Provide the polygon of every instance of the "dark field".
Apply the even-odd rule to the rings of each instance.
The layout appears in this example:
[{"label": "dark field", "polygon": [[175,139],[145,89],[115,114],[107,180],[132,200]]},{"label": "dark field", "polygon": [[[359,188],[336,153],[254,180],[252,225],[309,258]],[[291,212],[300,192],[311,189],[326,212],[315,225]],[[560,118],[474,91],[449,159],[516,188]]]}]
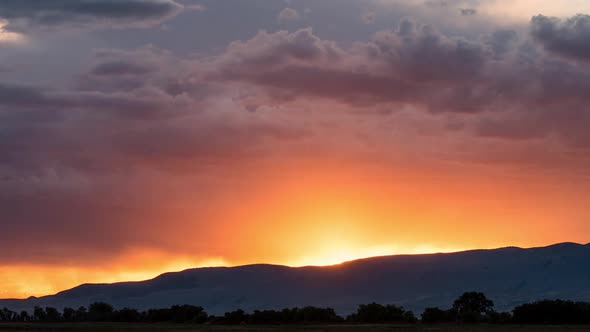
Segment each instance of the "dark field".
[{"label": "dark field", "polygon": [[354,325],[290,326],[202,326],[180,325],[152,324],[84,324],[0,324],[0,331],[60,332],[80,332],[84,331],[97,332],[137,332],[142,331],[153,332],[176,331],[180,332],[201,331],[215,331],[219,332],[228,331],[266,331],[270,332],[293,331],[336,332],[379,331],[404,332],[420,332],[424,331],[437,332],[493,332],[546,332],[569,331],[575,332],[590,331],[590,326],[518,326],[484,325],[463,326],[451,325]]}]

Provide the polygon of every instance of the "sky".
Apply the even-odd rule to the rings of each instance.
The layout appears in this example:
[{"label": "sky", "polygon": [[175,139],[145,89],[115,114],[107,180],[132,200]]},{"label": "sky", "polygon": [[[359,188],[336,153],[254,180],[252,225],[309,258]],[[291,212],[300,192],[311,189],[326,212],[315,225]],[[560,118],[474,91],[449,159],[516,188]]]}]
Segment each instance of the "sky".
[{"label": "sky", "polygon": [[293,266],[335,264],[347,260],[380,255],[426,253],[509,246],[533,247],[562,242],[590,243],[590,93],[590,2],[584,0],[135,0],[1,0],[0,11],[0,298],[20,298],[51,294],[83,283],[143,280],[165,272],[195,267],[269,263]]}]

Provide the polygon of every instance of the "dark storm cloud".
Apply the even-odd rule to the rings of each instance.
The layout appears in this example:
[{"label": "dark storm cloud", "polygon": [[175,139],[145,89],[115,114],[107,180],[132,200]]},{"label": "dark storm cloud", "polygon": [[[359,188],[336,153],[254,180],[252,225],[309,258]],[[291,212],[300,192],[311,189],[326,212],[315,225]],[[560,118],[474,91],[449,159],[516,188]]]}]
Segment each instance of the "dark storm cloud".
[{"label": "dark storm cloud", "polygon": [[32,86],[23,86],[0,83],[0,111],[9,112],[14,112],[19,109],[33,109],[38,111],[49,110],[58,110],[62,112],[72,109],[86,110],[90,110],[94,111],[98,114],[118,113],[124,116],[142,116],[155,115],[162,107],[162,103],[167,101],[160,99],[161,92],[154,90],[137,91],[134,93],[105,93],[98,91],[54,91]]},{"label": "dark storm cloud", "polygon": [[539,42],[548,50],[554,53],[577,59],[590,61],[590,15],[579,14],[571,18],[563,19],[540,15],[533,17],[531,23],[533,36]]},{"label": "dark storm cloud", "polygon": [[506,29],[502,30],[498,30],[494,32],[490,35],[483,38],[484,43],[491,48],[492,54],[497,57],[501,57],[512,51],[517,47],[518,39],[518,34],[513,30],[509,30]]},{"label": "dark storm cloud", "polygon": [[130,50],[120,50],[106,49],[96,51],[94,64],[83,74],[79,75],[78,88],[87,91],[100,91],[110,93],[124,91],[131,91],[146,87],[154,87],[163,90],[162,85],[186,77],[186,61],[176,57],[164,50],[151,46],[147,46],[138,49]]},{"label": "dark storm cloud", "polygon": [[[483,120],[488,114],[504,113],[502,120],[485,120],[477,130],[482,136],[511,138],[542,137],[555,134],[574,146],[588,146],[590,142],[587,132],[590,97],[585,91],[590,84],[590,71],[538,51],[537,45],[527,36],[519,36],[515,31],[503,30],[471,40],[448,36],[427,25],[419,25],[404,19],[396,30],[377,33],[371,42],[359,43],[350,48],[341,48],[332,41],[320,39],[308,29],[290,33],[261,33],[246,42],[233,43],[219,60],[212,77],[216,79],[252,83],[263,87],[275,98],[288,100],[311,96],[332,99],[353,105],[373,105],[386,104],[413,105],[435,113],[445,112],[480,114]],[[495,125],[502,127],[494,130]]]},{"label": "dark storm cloud", "polygon": [[[179,243],[174,228],[162,228],[162,221],[182,217],[169,207],[171,200],[184,199],[183,186],[191,187],[193,201],[189,206],[195,210],[205,210],[207,199],[218,188],[207,183],[209,179],[229,174],[240,173],[235,164],[245,165],[249,160],[261,160],[266,154],[264,147],[266,141],[294,141],[306,136],[306,132],[273,122],[253,121],[242,123],[235,120],[202,117],[154,122],[136,121],[126,118],[98,119],[78,116],[76,120],[50,118],[41,114],[14,119],[8,124],[4,118],[0,130],[0,207],[2,213],[2,231],[0,235],[0,249],[3,253],[2,264],[23,262],[52,263],[66,260],[80,264],[91,264],[99,257],[103,258],[120,253],[123,249],[146,245],[172,248]],[[212,221],[199,214],[203,224],[198,236],[204,236]],[[23,236],[33,245],[23,244]],[[175,189],[170,191],[163,189],[168,186]],[[180,177],[182,184],[176,183]]]},{"label": "dark storm cloud", "polygon": [[295,140],[307,135],[305,131],[270,120],[247,117],[243,119],[226,118],[205,112],[206,104],[192,99],[185,94],[173,96],[155,88],[146,88],[123,93],[106,93],[95,91],[60,92],[46,91],[40,88],[0,85],[0,118],[3,122],[0,126],[0,166],[12,167],[15,172],[39,171],[49,166],[83,171],[118,172],[124,169],[137,167],[181,169],[184,164],[193,164],[195,160],[220,161],[243,157],[254,153],[258,144],[267,139]]},{"label": "dark storm cloud", "polygon": [[[66,189],[48,188],[37,188],[35,193],[9,192],[4,185],[0,185],[0,206],[3,216],[2,225],[3,231],[0,237],[0,249],[3,253],[1,264],[9,264],[22,262],[23,258],[30,262],[47,264],[58,263],[64,260],[77,263],[92,262],[99,256],[110,256],[125,248],[125,233],[129,234],[136,225],[125,219],[133,217],[133,210],[140,208],[129,203],[119,204],[106,193],[95,190],[82,190],[72,187]],[[34,186],[22,179],[20,186]],[[24,239],[32,245],[21,245]],[[101,240],[108,238],[109,242]],[[136,242],[132,239],[129,243]],[[34,182],[33,178],[28,181]]]},{"label": "dark storm cloud", "polygon": [[[263,32],[246,42],[233,43],[219,61],[218,70],[214,75],[219,79],[248,81],[274,89],[281,89],[293,95],[312,95],[345,100],[351,103],[379,103],[383,102],[416,103],[421,99],[438,105],[448,97],[463,97],[465,106],[455,111],[470,112],[467,100],[478,96],[469,96],[468,85],[482,75],[486,56],[486,46],[466,40],[446,37],[430,26],[418,26],[405,19],[395,31],[378,33],[372,42],[359,44],[349,50],[340,49],[334,42],[321,40],[309,28],[292,33],[282,32],[271,34]],[[449,90],[455,86],[460,89]]]},{"label": "dark storm cloud", "polygon": [[[3,174],[9,177],[20,174],[34,173],[50,168],[76,169],[83,172],[109,172],[113,170],[121,170],[123,164],[119,164],[124,158],[112,154],[117,151],[110,144],[123,144],[115,139],[117,133],[132,130],[148,121],[162,121],[184,115],[190,102],[186,97],[173,97],[154,88],[145,88],[129,92],[106,93],[98,91],[56,91],[37,87],[0,84],[0,168]],[[134,167],[131,162],[128,167]]]},{"label": "dark storm cloud", "polygon": [[212,99],[223,94],[223,86],[209,82],[198,77],[198,69],[201,65],[198,60],[176,56],[170,52],[153,46],[146,46],[141,48],[130,50],[105,49],[96,51],[94,64],[87,68],[87,72],[78,76],[77,85],[78,89],[89,92],[99,92],[112,94],[145,90],[159,91],[173,97],[182,97],[197,102]]},{"label": "dark storm cloud", "polygon": [[13,85],[3,84],[0,83],[0,105],[5,106],[39,106],[44,104],[47,100],[47,98],[42,91],[33,87]]},{"label": "dark storm cloud", "polygon": [[4,0],[0,2],[0,17],[9,21],[6,29],[19,30],[36,29],[49,27],[76,26],[80,27],[98,25],[124,25],[139,26],[161,21],[174,15],[183,7],[172,0],[61,0],[39,1]]},{"label": "dark storm cloud", "polygon": [[[47,87],[0,83],[0,166],[5,174],[37,173],[49,168],[72,170],[82,173],[110,174],[136,168],[182,171],[195,168],[195,164],[214,163],[260,155],[267,140],[287,141],[301,139],[307,135],[308,131],[270,119],[257,116],[241,116],[239,112],[217,114],[210,110],[221,92],[220,88],[191,76],[188,59],[181,59],[161,50],[148,47],[132,51],[100,50],[96,52],[96,62],[79,80],[78,89],[51,89]],[[243,105],[236,103],[233,107],[240,110]]]},{"label": "dark storm cloud", "polygon": [[[145,246],[172,248],[179,245],[173,229],[161,229],[162,220],[179,216],[162,201],[184,197],[179,188],[190,185],[193,196],[205,201],[216,188],[208,183],[228,169],[235,173],[240,172],[233,165],[264,159],[277,141],[283,145],[303,139],[309,135],[309,130],[273,119],[262,118],[245,111],[224,115],[208,111],[209,105],[184,93],[174,96],[163,91],[156,84],[160,80],[148,81],[151,85],[120,92],[55,90],[39,87],[2,84],[0,90],[0,208],[2,212],[2,231],[0,235],[0,249],[4,254],[0,263],[8,264],[22,262],[50,264],[66,260],[79,264],[91,264],[101,258],[114,256],[129,248]],[[36,245],[23,244],[23,236]],[[166,186],[174,187],[172,193],[161,189]],[[182,184],[172,186],[179,178],[183,178]],[[191,202],[193,208],[200,207],[199,202]]]}]

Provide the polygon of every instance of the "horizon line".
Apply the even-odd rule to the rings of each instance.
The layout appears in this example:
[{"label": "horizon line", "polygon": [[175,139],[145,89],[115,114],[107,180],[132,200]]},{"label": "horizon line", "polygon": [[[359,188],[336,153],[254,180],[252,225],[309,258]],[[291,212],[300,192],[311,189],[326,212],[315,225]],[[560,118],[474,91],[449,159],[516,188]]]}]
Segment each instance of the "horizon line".
[{"label": "horizon line", "polygon": [[24,298],[0,298],[0,300],[21,300],[36,299],[50,296],[54,296],[64,292],[84,286],[91,286],[112,285],[126,283],[140,283],[156,279],[165,275],[180,273],[193,270],[221,268],[231,269],[255,266],[271,266],[297,269],[302,268],[323,268],[336,267],[355,262],[366,260],[389,257],[406,256],[420,256],[433,255],[454,254],[478,251],[489,251],[507,249],[511,248],[524,250],[541,249],[564,245],[589,246],[590,242],[585,244],[576,242],[565,241],[551,244],[531,247],[508,246],[487,248],[477,248],[452,251],[446,251],[426,253],[415,253],[403,254],[405,253],[386,255],[380,255],[364,257],[344,261],[339,263],[326,265],[311,265],[293,266],[284,264],[264,263],[252,263],[229,266],[208,266],[189,268],[181,270],[164,272],[150,278],[139,280],[132,280],[120,281],[109,283],[83,283],[73,287],[65,289],[55,293],[39,296],[31,296]]}]

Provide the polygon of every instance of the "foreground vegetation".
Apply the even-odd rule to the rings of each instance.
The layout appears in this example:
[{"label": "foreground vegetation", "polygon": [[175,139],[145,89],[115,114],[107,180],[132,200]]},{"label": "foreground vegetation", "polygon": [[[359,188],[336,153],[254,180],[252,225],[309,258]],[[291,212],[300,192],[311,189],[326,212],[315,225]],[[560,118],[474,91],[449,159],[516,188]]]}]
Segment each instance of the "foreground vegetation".
[{"label": "foreground vegetation", "polygon": [[379,325],[400,324],[399,330],[418,331],[427,326],[446,324],[447,328],[457,328],[461,326],[477,330],[475,323],[500,326],[513,324],[526,325],[552,324],[557,325],[590,325],[590,303],[555,300],[549,300],[517,306],[512,312],[496,312],[493,308],[495,304],[482,293],[469,292],[464,294],[455,301],[450,309],[426,308],[419,318],[411,311],[395,305],[383,305],[375,303],[360,305],[355,312],[345,317],[340,316],[331,308],[306,307],[277,310],[255,310],[251,314],[239,309],[220,316],[210,315],[201,307],[189,305],[179,305],[166,308],[141,311],[130,308],[115,309],[109,304],[101,302],[93,303],[89,307],[65,308],[61,311],[52,307],[35,307],[32,313],[25,311],[18,313],[5,308],[0,311],[0,329],[7,329],[27,326],[37,330],[42,330],[48,326],[52,329],[63,326],[73,329],[82,327],[96,329],[110,329],[109,323],[128,323],[117,325],[119,331],[122,327],[133,329],[144,324],[160,324],[154,329],[158,330],[164,324],[176,323],[174,329],[198,330],[200,328],[210,330],[220,326],[238,326],[242,329],[246,326],[304,326],[321,325],[323,330],[330,329],[337,331],[363,326],[373,326],[377,330]]},{"label": "foreground vegetation", "polygon": [[590,331],[590,326],[563,326],[545,325],[541,326],[533,325],[520,326],[516,325],[457,324],[429,325],[424,324],[400,325],[383,324],[379,325],[346,324],[330,325],[290,325],[270,326],[234,325],[230,326],[216,325],[168,324],[121,323],[6,323],[0,325],[0,331],[53,332],[155,332],[247,332],[254,331],[277,332],[297,332],[301,331],[312,332],[359,332],[363,331],[376,332],[388,331],[393,332],[559,332],[563,331],[572,332],[585,332]]}]

